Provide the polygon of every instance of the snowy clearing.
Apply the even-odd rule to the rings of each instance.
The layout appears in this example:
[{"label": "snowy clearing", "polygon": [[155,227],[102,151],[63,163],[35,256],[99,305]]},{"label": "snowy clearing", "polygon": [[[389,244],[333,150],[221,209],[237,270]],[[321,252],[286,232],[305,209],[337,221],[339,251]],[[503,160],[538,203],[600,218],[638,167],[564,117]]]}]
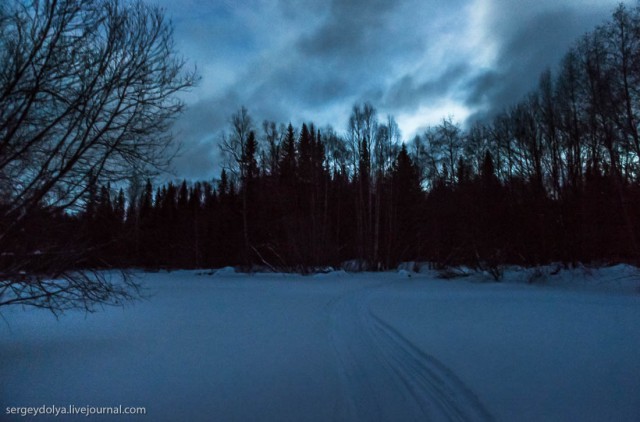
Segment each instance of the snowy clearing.
[{"label": "snowy clearing", "polygon": [[[0,420],[24,420],[19,416],[5,415],[8,406],[146,406],[148,416],[92,416],[88,420],[121,420],[352,421],[496,420],[501,421],[609,421],[638,420],[640,413],[640,280],[635,268],[619,266],[597,270],[543,271],[507,269],[504,283],[487,282],[488,277],[477,273],[458,280],[439,280],[434,272],[352,273],[338,272],[308,276],[273,274],[241,275],[227,268],[217,272],[187,271],[139,274],[153,297],[122,309],[112,308],[94,314],[68,313],[59,320],[42,310],[3,309],[5,322],[0,322]],[[34,420],[52,420],[51,416],[40,416]],[[532,278],[540,284],[526,284]]]}]

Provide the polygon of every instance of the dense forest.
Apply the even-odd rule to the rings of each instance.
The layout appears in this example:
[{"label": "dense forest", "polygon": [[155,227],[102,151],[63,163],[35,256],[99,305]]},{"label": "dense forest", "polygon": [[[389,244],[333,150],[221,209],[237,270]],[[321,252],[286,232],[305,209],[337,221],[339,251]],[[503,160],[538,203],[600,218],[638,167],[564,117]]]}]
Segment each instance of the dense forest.
[{"label": "dense forest", "polygon": [[579,39],[557,67],[540,75],[538,88],[490,121],[477,122],[464,129],[450,117],[405,143],[392,116],[381,117],[369,103],[354,105],[344,133],[309,123],[297,127],[268,121],[257,124],[244,107],[231,116],[229,129],[220,140],[220,151],[225,159],[224,169],[214,181],[155,184],[137,173],[120,185],[93,183],[85,194],[81,209],[49,211],[45,203],[27,216],[24,230],[3,244],[3,266],[10,266],[16,256],[32,255],[29,266],[41,265],[44,270],[62,255],[74,255],[73,265],[93,267],[215,267],[228,265],[259,266],[281,270],[304,271],[353,261],[362,269],[388,269],[404,261],[428,261],[440,266],[455,265],[495,268],[503,264],[538,265],[551,262],[576,263],[639,262],[640,215],[640,9],[619,6],[608,21]]}]

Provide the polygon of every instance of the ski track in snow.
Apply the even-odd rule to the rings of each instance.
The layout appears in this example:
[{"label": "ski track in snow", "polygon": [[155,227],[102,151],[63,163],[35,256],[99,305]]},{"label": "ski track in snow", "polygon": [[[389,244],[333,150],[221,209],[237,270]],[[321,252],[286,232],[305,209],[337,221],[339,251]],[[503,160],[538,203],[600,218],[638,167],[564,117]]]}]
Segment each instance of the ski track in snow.
[{"label": "ski track in snow", "polygon": [[389,286],[388,282],[351,292],[329,303],[330,315],[330,338],[339,366],[342,385],[342,402],[337,402],[334,411],[334,420],[388,421],[392,420],[415,421],[492,421],[492,417],[477,397],[453,372],[435,358],[418,348],[394,328],[372,312],[368,306],[371,296],[382,287]]}]

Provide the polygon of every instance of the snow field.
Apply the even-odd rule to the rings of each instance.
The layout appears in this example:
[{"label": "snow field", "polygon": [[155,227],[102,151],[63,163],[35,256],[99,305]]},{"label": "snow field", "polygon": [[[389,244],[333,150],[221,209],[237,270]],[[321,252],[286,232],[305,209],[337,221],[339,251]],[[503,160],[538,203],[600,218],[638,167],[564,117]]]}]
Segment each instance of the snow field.
[{"label": "snow field", "polygon": [[92,416],[90,420],[220,420],[253,421],[403,420],[598,421],[637,420],[640,414],[640,298],[635,269],[621,266],[603,270],[543,271],[541,285],[526,285],[531,276],[525,270],[507,270],[504,283],[490,283],[481,273],[457,280],[437,280],[434,272],[358,273],[338,272],[305,277],[279,274],[242,275],[227,269],[213,273],[188,271],[139,274],[150,293],[149,300],[92,314],[69,313],[58,320],[42,310],[3,309],[6,323],[0,322],[0,420],[20,420],[5,415],[6,406],[76,405],[105,406],[147,406],[147,417]]}]

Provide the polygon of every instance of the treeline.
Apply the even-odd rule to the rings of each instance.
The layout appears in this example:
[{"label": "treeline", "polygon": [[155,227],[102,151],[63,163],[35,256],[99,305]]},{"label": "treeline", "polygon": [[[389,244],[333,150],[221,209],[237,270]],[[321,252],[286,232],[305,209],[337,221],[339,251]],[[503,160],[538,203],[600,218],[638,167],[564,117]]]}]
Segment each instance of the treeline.
[{"label": "treeline", "polygon": [[[374,190],[362,163],[361,174],[353,179],[346,167],[330,169],[323,135],[312,126],[303,125],[298,135],[290,124],[280,141],[274,143],[278,150],[272,168],[257,156],[259,149],[254,132],[249,130],[236,169],[223,170],[217,182],[169,183],[155,188],[149,179],[140,189],[134,188],[127,193],[104,186],[91,190],[85,211],[76,215],[60,214],[55,222],[46,222],[59,230],[40,231],[40,225],[32,225],[34,233],[25,233],[25,240],[35,236],[43,246],[43,236],[51,236],[52,242],[67,238],[67,244],[84,244],[90,252],[86,265],[165,267],[216,267],[226,265],[260,265],[282,270],[307,270],[314,267],[334,265],[372,252],[373,223],[378,223],[380,268],[390,266],[412,253],[404,245],[407,238],[414,236],[416,210],[424,198],[417,170],[404,146],[390,163],[387,174],[376,182],[382,196],[374,200]],[[376,212],[369,212],[368,201],[379,204]],[[243,123],[249,123],[248,115],[242,110]],[[353,212],[360,206],[365,207],[361,215]],[[41,245],[42,257],[49,255]],[[368,256],[361,261],[373,262]]]},{"label": "treeline", "polygon": [[[560,63],[556,72],[546,71],[540,77],[537,89],[489,122],[477,123],[464,133],[449,120],[413,140],[414,155],[430,190],[429,201],[448,203],[445,207],[432,206],[439,217],[428,219],[432,231],[444,231],[439,241],[450,246],[439,249],[445,253],[450,250],[454,256],[475,254],[474,248],[499,256],[498,261],[537,263],[557,260],[566,262],[585,261],[638,261],[639,198],[638,193],[640,146],[640,9],[627,7],[621,4],[607,21],[577,41]],[[468,185],[468,178],[482,173],[487,151],[491,154],[498,185],[493,194],[485,197],[492,210],[482,221],[489,225],[488,234],[476,233],[478,220],[469,209],[485,209],[478,189]],[[481,242],[486,235],[490,245]]]},{"label": "treeline", "polygon": [[85,210],[77,214],[62,213],[44,222],[35,216],[31,230],[14,249],[29,253],[37,249],[46,257],[46,237],[68,239],[69,250],[85,244],[86,265],[201,267],[232,265],[261,265],[277,269],[303,270],[355,260],[361,268],[378,269],[392,268],[402,261],[423,260],[442,265],[462,264],[492,268],[507,263],[534,265],[552,262],[638,262],[640,226],[640,9],[620,5],[608,21],[580,39],[565,56],[557,71],[542,73],[538,88],[490,122],[477,123],[466,131],[449,119],[404,144],[393,117],[380,118],[371,104],[354,105],[345,134],[306,123],[299,128],[266,121],[257,128],[245,107],[234,114],[220,145],[226,166],[216,181],[153,186],[151,180],[141,184],[135,176],[126,192],[96,185],[87,196]]}]

